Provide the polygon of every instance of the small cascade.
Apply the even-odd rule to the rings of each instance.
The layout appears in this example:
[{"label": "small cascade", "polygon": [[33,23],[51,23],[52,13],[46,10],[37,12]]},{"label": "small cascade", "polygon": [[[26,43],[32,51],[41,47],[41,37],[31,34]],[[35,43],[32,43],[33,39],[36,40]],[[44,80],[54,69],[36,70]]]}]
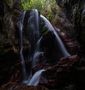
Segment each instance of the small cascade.
[{"label": "small cascade", "polygon": [[44,20],[45,24],[45,25],[48,29],[50,31],[54,34],[56,39],[55,40],[56,44],[57,44],[60,51],[61,51],[62,57],[66,57],[70,56],[70,55],[67,51],[62,41],[57,33],[49,21],[42,15],[39,16]]},{"label": "small cascade", "polygon": [[28,39],[31,45],[31,49],[30,52],[31,58],[33,54],[35,49],[35,46],[40,36],[39,27],[39,20],[40,22],[39,18],[40,16],[38,10],[34,9],[30,11],[30,14],[29,12],[25,13],[30,15],[27,16],[27,22],[26,20],[27,24],[25,28],[24,26],[26,33],[27,39]]},{"label": "small cascade", "polygon": [[35,66],[37,64],[43,62],[41,60],[44,55],[44,52],[37,51],[37,53],[36,51],[33,57],[33,60],[32,65]]},{"label": "small cascade", "polygon": [[[24,36],[27,36],[27,38],[29,41],[31,45],[30,54],[29,56],[28,56],[31,61],[32,59],[32,63],[34,58],[35,59],[36,57],[36,60],[39,54],[37,53],[36,53],[39,49],[39,43],[38,45],[39,41],[40,40],[38,40],[40,36],[39,27],[39,20],[40,22],[39,17],[39,12],[35,9],[34,9],[29,12],[25,12],[22,14],[18,23],[19,29],[19,34],[20,38],[19,42],[20,46],[20,56],[22,68],[23,79],[23,83],[27,84],[30,80],[32,76],[32,72],[33,71],[29,72],[30,73],[29,77],[27,74],[28,72],[26,72],[25,59],[24,61],[23,50],[23,32],[22,34],[23,30],[27,32],[24,32],[27,34]],[[24,24],[26,22],[28,23],[26,25]],[[41,71],[43,71],[42,69]],[[27,21],[26,20],[27,18]],[[40,72],[39,73],[40,75]],[[38,73],[37,74],[38,76]]]},{"label": "small cascade", "polygon": [[37,86],[39,82],[41,75],[41,74],[46,70],[42,69],[38,71],[33,75],[33,76],[29,82],[28,85],[35,86]]},{"label": "small cascade", "polygon": [[35,17],[35,30],[36,28],[35,33],[37,34],[37,38],[38,40],[40,36],[39,27],[40,21],[39,23],[40,19],[39,21],[40,16],[39,18],[39,13],[37,9],[33,9],[33,10]]},{"label": "small cascade", "polygon": [[22,36],[23,28],[23,22],[25,15],[26,12],[25,12],[21,15],[20,20],[18,23],[19,31],[19,38],[20,36],[19,43],[19,50],[20,58],[21,62],[20,60],[22,68],[23,81],[26,80],[27,74],[26,73],[25,62],[23,54],[23,34]]},{"label": "small cascade", "polygon": [[33,57],[32,66],[35,66],[38,61],[40,58],[38,57],[43,56],[44,52],[40,50],[40,44],[42,39],[42,35],[38,41],[37,41],[34,53]]},{"label": "small cascade", "polygon": [[41,36],[38,40],[36,44],[35,52],[38,51],[40,51],[40,44],[43,37]]}]

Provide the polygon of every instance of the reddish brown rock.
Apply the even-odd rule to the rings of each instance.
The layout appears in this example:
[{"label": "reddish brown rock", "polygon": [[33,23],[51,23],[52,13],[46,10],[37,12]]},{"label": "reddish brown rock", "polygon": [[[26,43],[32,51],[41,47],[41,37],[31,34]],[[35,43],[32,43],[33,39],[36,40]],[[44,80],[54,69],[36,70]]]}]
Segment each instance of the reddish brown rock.
[{"label": "reddish brown rock", "polygon": [[66,57],[61,58],[59,62],[56,64],[59,66],[68,67],[66,66],[71,66],[75,63],[79,61],[80,58],[76,55],[74,55],[69,57],[64,58]]},{"label": "reddish brown rock", "polygon": [[32,86],[28,86],[21,84],[13,83],[11,82],[7,84],[2,86],[0,89],[1,90],[48,90],[46,87],[42,86],[35,86],[37,87]]},{"label": "reddish brown rock", "polygon": [[72,74],[74,73],[72,73],[74,69],[74,67],[77,65],[75,64],[79,62],[79,57],[76,55],[74,55],[66,58],[65,57],[60,59],[60,61],[55,65],[48,68],[47,69],[45,73],[46,76],[45,76],[48,82],[46,85],[46,86],[51,88],[56,87],[62,86],[63,85],[71,81],[72,78],[73,80]]},{"label": "reddish brown rock", "polygon": [[65,33],[63,32],[59,32],[59,34],[62,39],[62,40],[70,53],[74,55],[74,54],[78,53],[78,52],[80,48],[79,44],[75,39],[71,39],[73,38],[71,37]]}]

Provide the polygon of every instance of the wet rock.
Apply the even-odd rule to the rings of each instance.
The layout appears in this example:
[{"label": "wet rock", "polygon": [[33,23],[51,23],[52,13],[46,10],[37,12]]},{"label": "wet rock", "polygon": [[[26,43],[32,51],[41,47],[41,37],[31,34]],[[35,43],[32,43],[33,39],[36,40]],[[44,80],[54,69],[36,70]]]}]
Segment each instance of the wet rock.
[{"label": "wet rock", "polygon": [[52,31],[48,31],[47,33],[43,35],[43,37],[41,41],[41,45],[40,46],[41,50],[45,52],[46,62],[47,63],[49,63],[51,65],[57,63],[60,57],[61,58],[63,56],[64,56],[62,51],[61,50],[60,46],[59,46],[55,35]]},{"label": "wet rock", "polygon": [[[83,0],[79,1],[81,0],[74,0],[76,1],[72,0],[58,0],[57,2],[59,6],[63,9],[64,15],[65,13],[67,20],[68,18],[68,22],[69,20],[70,22],[71,23],[73,28],[69,27],[72,29],[70,31],[67,24],[67,26],[65,26],[69,29],[65,30],[70,34],[68,35],[74,36],[71,38],[75,37],[73,38],[77,38],[76,39],[80,45],[81,51],[80,53],[84,54],[85,52],[85,46],[84,48],[85,44],[85,42],[84,35],[85,37],[85,32],[84,27],[85,29],[85,22],[84,24],[85,20],[85,1]],[[71,33],[72,31],[72,35]]]},{"label": "wet rock", "polygon": [[24,84],[13,83],[11,82],[7,84],[2,86],[0,89],[1,90],[48,90],[46,87],[42,86],[35,86],[37,87],[22,85]]},{"label": "wet rock", "polygon": [[34,73],[39,70],[43,68],[45,65],[41,64],[38,64],[33,67],[32,68],[32,72]]},{"label": "wet rock", "polygon": [[67,34],[64,32],[59,32],[61,38],[68,50],[72,55],[77,54],[80,49],[80,45],[79,45],[78,41],[72,38]]},{"label": "wet rock", "polygon": [[79,61],[79,57],[77,55],[73,55],[75,56],[71,56],[66,58],[65,57],[60,59],[60,61],[55,65],[47,68],[47,69],[45,73],[45,78],[46,78],[48,82],[47,81],[46,86],[51,88],[64,86],[65,85],[69,83],[74,79],[72,75],[73,73],[71,72],[73,72],[76,65],[76,63],[80,62]]},{"label": "wet rock", "polygon": [[45,64],[46,63],[42,64],[36,64],[36,65],[32,67],[32,73],[34,73],[39,70],[45,68],[43,69],[47,69],[49,67],[54,66],[47,63]]},{"label": "wet rock", "polygon": [[77,42],[72,43],[74,42],[68,42],[67,44],[69,52],[71,52],[73,54],[77,54],[80,49],[80,47]]},{"label": "wet rock", "polygon": [[66,85],[74,80],[74,71],[77,64],[78,62],[79,64],[80,58],[76,55],[75,55],[68,57],[64,57],[59,60],[57,64],[53,65],[48,65],[50,64],[45,65],[41,64],[37,65],[33,68],[33,73],[34,73],[39,70],[43,68],[47,69],[46,70],[45,73],[44,71],[40,79],[39,85],[43,85],[49,88],[56,88]]}]

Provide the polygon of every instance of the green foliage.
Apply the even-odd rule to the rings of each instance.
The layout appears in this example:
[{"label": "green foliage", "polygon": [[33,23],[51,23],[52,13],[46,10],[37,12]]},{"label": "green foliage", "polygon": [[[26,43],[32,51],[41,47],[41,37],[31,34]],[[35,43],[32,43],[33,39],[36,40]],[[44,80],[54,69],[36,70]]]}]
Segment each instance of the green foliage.
[{"label": "green foliage", "polygon": [[29,10],[35,8],[39,10],[42,10],[43,8],[43,6],[45,2],[45,0],[24,0],[26,1],[22,0],[22,5],[24,10]]},{"label": "green foliage", "polygon": [[56,5],[57,7],[56,2],[55,0],[21,0],[22,2],[22,6],[24,10],[28,10],[36,8],[37,9],[42,13],[40,14],[42,14],[48,18],[50,20],[52,20],[53,16],[54,18],[55,10],[57,13],[56,8],[57,8]]}]

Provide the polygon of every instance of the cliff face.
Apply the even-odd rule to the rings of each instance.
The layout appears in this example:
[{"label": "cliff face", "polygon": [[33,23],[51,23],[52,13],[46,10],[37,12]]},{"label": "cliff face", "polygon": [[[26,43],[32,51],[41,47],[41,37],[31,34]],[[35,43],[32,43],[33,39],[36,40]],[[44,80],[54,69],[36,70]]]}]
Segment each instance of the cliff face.
[{"label": "cliff face", "polygon": [[61,7],[67,18],[69,20],[73,27],[74,31],[73,35],[80,44],[81,48],[83,53],[85,53],[84,51],[85,51],[84,45],[85,47],[85,42],[84,37],[85,39],[84,35],[85,37],[85,1],[83,0],[58,0],[55,2],[57,2],[60,7]]},{"label": "cliff face", "polygon": [[[18,75],[20,75],[21,78],[20,72],[21,72],[20,66],[21,68],[19,57],[19,33],[17,25],[18,19],[20,15],[23,11],[24,10],[21,10],[20,0],[0,0],[0,85],[7,82],[12,78],[15,82],[16,81],[15,77],[16,77],[15,71],[16,73],[18,70]],[[29,44],[27,40],[25,38],[24,41],[24,53],[26,57],[28,54],[28,48]],[[20,78],[19,77],[16,78],[18,79],[19,78],[20,81]]]},{"label": "cliff face", "polygon": [[8,81],[8,78],[9,80],[11,73],[12,75],[12,71],[13,69],[11,68],[19,62],[18,49],[18,40],[17,36],[18,36],[16,32],[17,32],[16,25],[17,18],[19,14],[19,10],[16,11],[16,7],[15,9],[13,5],[11,6],[9,6],[9,3],[8,5],[7,0],[6,1],[4,0],[0,0],[0,71],[1,69],[0,74],[0,84],[2,84],[5,82],[3,81]]}]

